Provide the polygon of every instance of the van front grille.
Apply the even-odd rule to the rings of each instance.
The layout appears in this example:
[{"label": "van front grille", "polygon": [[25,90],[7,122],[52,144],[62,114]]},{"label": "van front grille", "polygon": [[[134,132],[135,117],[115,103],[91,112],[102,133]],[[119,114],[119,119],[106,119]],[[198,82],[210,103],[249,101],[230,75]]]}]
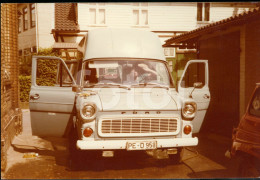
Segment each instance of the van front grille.
[{"label": "van front grille", "polygon": [[147,134],[152,135],[165,135],[174,133],[175,134],[178,128],[178,122],[176,118],[113,118],[109,119],[102,119],[100,129],[101,127],[101,131],[100,131],[103,136],[107,136],[111,135],[120,136],[120,135],[125,136],[129,135],[130,136],[135,135],[139,136]]}]

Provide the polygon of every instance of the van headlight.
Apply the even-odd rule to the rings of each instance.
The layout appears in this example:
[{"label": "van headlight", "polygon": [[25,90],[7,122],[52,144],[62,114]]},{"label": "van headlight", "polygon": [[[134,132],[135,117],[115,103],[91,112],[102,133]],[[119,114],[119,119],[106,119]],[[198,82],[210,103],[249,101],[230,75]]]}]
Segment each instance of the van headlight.
[{"label": "van headlight", "polygon": [[197,110],[197,104],[194,102],[184,102],[184,104],[182,108],[182,115],[184,119],[191,120],[194,118]]},{"label": "van headlight", "polygon": [[80,113],[83,120],[90,121],[94,119],[96,117],[97,109],[96,105],[93,103],[85,103],[82,107]]}]

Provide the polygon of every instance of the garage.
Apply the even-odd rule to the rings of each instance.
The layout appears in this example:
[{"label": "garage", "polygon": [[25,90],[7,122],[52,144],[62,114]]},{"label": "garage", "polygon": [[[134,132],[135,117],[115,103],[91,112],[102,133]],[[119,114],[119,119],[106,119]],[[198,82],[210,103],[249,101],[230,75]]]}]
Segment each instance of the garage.
[{"label": "garage", "polygon": [[209,85],[211,96],[211,102],[209,108],[205,117],[204,123],[202,127],[202,131],[212,131],[223,134],[227,133],[231,134],[231,130],[234,124],[237,124],[239,120],[239,82],[240,60],[240,46],[239,42],[240,36],[239,32],[230,33],[207,39],[200,42],[199,51],[200,51],[198,59],[205,59],[209,60]]},{"label": "garage", "polygon": [[181,35],[173,37],[165,41],[164,47],[185,47],[196,46],[197,59],[207,59],[209,64],[209,87],[211,95],[211,101],[201,129],[202,132],[211,132],[231,137],[232,130],[238,123],[245,111],[252,92],[257,82],[260,82],[260,27],[260,7],[252,10],[199,28]]}]

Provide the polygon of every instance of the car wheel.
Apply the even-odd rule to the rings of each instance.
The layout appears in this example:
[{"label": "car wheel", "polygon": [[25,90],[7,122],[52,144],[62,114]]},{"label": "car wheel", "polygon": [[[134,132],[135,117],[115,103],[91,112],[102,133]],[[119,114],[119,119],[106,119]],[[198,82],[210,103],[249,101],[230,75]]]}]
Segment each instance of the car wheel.
[{"label": "car wheel", "polygon": [[182,158],[184,153],[184,148],[182,147],[178,148],[177,149],[177,154],[169,154],[169,158],[175,163],[179,163],[182,162]]},{"label": "car wheel", "polygon": [[244,157],[241,161],[239,165],[238,172],[238,176],[241,177],[253,178],[254,177],[260,177],[260,175],[259,168],[258,170],[255,163],[257,162],[252,158],[248,158]]}]

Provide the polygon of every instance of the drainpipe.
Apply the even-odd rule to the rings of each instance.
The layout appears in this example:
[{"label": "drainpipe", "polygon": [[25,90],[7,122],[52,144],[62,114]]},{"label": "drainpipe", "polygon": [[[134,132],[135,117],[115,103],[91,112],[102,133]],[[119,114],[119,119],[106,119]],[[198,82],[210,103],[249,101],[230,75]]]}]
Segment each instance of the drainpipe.
[{"label": "drainpipe", "polygon": [[36,23],[36,52],[38,53],[39,44],[39,40],[38,35],[39,34],[38,31],[38,9],[37,4],[39,3],[35,3],[35,9]]}]

